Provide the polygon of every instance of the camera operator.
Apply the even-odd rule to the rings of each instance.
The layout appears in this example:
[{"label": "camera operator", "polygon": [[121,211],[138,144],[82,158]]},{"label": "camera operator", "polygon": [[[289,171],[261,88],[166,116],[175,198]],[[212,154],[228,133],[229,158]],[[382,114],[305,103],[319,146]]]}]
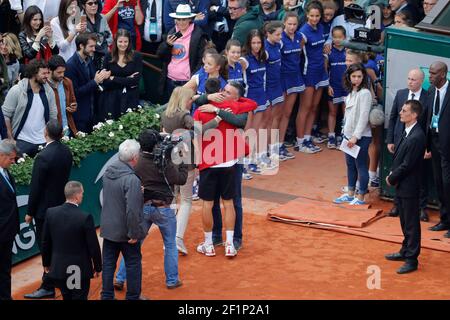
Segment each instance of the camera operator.
[{"label": "camera operator", "polygon": [[[141,152],[136,170],[136,174],[140,177],[144,190],[144,217],[145,227],[148,231],[153,223],[158,226],[162,236],[165,248],[164,253],[164,266],[166,278],[166,285],[169,290],[183,285],[178,275],[178,252],[176,244],[176,232],[177,226],[175,210],[170,207],[174,197],[174,185],[182,185],[186,183],[188,172],[187,166],[183,163],[179,165],[174,164],[169,158],[168,161],[161,161],[155,151],[157,147],[163,148],[161,143],[162,139],[158,131],[151,129],[147,129],[140,133],[139,140],[141,147]],[[115,288],[119,290],[122,288],[126,278],[124,262],[122,258],[121,264],[116,276]],[[158,166],[156,162],[163,164]]]}]

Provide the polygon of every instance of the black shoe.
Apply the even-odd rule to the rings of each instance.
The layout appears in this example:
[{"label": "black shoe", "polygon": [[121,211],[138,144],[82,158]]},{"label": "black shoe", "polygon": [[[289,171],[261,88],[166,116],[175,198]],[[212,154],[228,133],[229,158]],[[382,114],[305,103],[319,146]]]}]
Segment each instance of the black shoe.
[{"label": "black shoe", "polygon": [[167,288],[170,289],[174,289],[181,286],[182,285],[182,281],[181,280],[177,280],[177,282],[176,283],[171,285],[167,285]]},{"label": "black shoe", "polygon": [[420,220],[426,222],[430,221],[429,220],[429,218],[427,212],[423,209],[421,209],[420,216]]},{"label": "black shoe", "polygon": [[38,299],[51,298],[55,298],[55,291],[52,291],[41,288],[39,288],[39,289],[30,294],[26,294],[25,293],[24,298],[31,299]]},{"label": "black shoe", "polygon": [[445,239],[446,238],[450,238],[450,230],[444,234]]},{"label": "black shoe", "polygon": [[419,264],[415,263],[406,262],[403,266],[398,269],[397,272],[399,274],[403,274],[412,272],[418,269],[418,265]]},{"label": "black shoe", "polygon": [[439,222],[441,223],[439,223],[434,226],[429,228],[429,230],[434,231],[442,231],[450,229],[448,228],[450,227],[446,224]]},{"label": "black shoe", "polygon": [[392,261],[405,261],[405,259],[402,254],[401,254],[397,252],[398,253],[386,254],[385,257],[386,259]]},{"label": "black shoe", "polygon": [[393,206],[391,210],[388,213],[389,216],[392,217],[398,217],[399,215],[399,214],[398,210],[396,206]]}]

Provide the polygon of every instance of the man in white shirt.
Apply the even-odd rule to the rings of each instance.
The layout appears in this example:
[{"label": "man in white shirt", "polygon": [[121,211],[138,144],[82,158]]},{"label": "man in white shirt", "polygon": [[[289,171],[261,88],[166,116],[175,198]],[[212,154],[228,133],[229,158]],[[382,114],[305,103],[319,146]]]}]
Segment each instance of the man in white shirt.
[{"label": "man in white shirt", "polygon": [[45,145],[45,139],[44,134],[45,124],[51,119],[57,119],[57,110],[53,91],[47,83],[47,78],[49,73],[47,64],[39,60],[33,60],[26,66],[25,73],[26,77],[18,82],[18,84],[11,88],[7,95],[2,108],[4,115],[9,138],[16,140],[17,146],[21,153],[25,153],[30,156],[34,156],[38,151],[40,145]]}]

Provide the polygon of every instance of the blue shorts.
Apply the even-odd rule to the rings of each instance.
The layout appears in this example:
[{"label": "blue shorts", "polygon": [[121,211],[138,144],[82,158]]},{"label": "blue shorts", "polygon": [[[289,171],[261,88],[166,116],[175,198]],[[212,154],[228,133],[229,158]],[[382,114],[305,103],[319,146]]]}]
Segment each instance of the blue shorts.
[{"label": "blue shorts", "polygon": [[337,104],[345,102],[346,97],[348,94],[342,86],[335,86],[331,85],[331,86],[333,90],[334,96],[328,96],[328,100],[333,102],[333,104]]},{"label": "blue shorts", "polygon": [[328,75],[325,70],[326,69],[320,70],[315,70],[311,68],[308,68],[307,71],[306,75],[304,75],[305,86],[308,87],[314,87],[316,90],[320,88],[327,87],[328,87],[329,83],[329,79]]},{"label": "blue shorts", "polygon": [[270,87],[266,87],[266,91],[267,97],[271,105],[274,106],[277,104],[282,103],[284,100],[283,90],[282,89],[280,83],[278,86]]},{"label": "blue shorts", "polygon": [[305,88],[304,82],[302,76],[299,71],[299,73],[282,73],[281,76],[281,84],[282,90],[288,94],[304,92]]},{"label": "blue shorts", "polygon": [[266,93],[265,91],[257,90],[249,90],[247,94],[247,98],[254,100],[257,104],[257,108],[253,111],[255,113],[264,111],[268,108],[270,104],[267,98]]}]

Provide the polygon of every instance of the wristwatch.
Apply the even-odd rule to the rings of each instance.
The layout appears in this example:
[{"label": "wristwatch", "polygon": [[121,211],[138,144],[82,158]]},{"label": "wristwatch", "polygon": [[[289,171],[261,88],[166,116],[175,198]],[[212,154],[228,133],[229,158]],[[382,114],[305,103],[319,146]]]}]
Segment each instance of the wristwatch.
[{"label": "wristwatch", "polygon": [[215,110],[216,115],[219,115],[220,109],[216,107]]}]

